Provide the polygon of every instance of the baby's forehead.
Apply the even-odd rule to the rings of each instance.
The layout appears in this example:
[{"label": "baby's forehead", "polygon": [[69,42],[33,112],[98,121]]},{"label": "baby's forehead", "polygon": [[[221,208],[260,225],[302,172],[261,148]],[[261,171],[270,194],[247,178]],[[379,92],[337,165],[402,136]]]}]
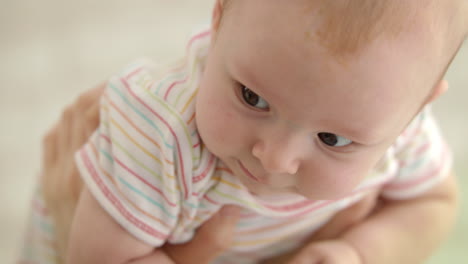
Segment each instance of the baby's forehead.
[{"label": "baby's forehead", "polygon": [[[336,0],[332,1],[316,0],[308,1],[306,0],[304,14],[312,20],[309,37],[317,40],[333,54],[337,56],[343,56],[356,53],[365,48],[367,44],[380,37],[393,39],[405,34],[426,34],[435,39],[445,37],[443,32],[453,30],[453,26],[448,24],[456,23],[460,24],[462,14],[457,14],[457,3],[465,0],[416,0],[412,1],[402,0]],[[420,38],[421,43],[428,39]]]},{"label": "baby's forehead", "polygon": [[[448,27],[457,23],[461,16],[466,12],[466,8],[456,9],[457,5],[462,3],[466,4],[467,0],[359,0],[294,0],[269,2],[269,0],[240,0],[231,2],[230,8],[238,10],[226,15],[232,18],[230,25],[243,25],[231,27],[232,31],[228,34],[240,39],[250,38],[256,40],[244,45],[254,51],[253,55],[267,47],[276,46],[281,51],[289,56],[296,55],[306,62],[311,57],[303,56],[306,52],[317,53],[318,51],[328,53],[327,59],[339,59],[345,63],[354,61],[364,53],[368,53],[369,48],[377,43],[389,53],[400,55],[402,62],[409,61],[417,61],[425,67],[424,71],[420,70],[426,77],[433,78],[430,82],[434,85],[436,77],[442,77],[441,74],[459,45],[460,41],[451,41],[451,37],[444,38],[448,35],[454,35],[456,27]],[[246,49],[241,50],[248,54],[253,53]],[[305,52],[296,52],[298,49]],[[380,59],[376,56],[374,60]]]}]

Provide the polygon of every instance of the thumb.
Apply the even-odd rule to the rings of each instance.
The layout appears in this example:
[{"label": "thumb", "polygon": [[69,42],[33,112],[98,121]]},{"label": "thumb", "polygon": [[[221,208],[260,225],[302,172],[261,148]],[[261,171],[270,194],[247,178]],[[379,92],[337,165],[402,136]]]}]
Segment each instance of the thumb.
[{"label": "thumb", "polygon": [[215,258],[229,248],[231,245],[234,234],[235,228],[240,216],[240,207],[232,205],[226,205],[201,226],[197,230],[192,240],[187,243],[179,245],[171,245],[167,244],[163,247],[166,252],[175,262],[180,264],[191,263],[195,263],[199,264],[206,263],[210,263]]}]

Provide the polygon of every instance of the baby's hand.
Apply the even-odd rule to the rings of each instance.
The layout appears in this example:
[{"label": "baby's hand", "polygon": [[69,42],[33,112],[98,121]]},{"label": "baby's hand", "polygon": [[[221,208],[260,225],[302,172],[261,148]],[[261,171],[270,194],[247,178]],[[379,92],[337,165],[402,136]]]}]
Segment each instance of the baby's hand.
[{"label": "baby's hand", "polygon": [[344,240],[340,240],[329,240],[318,242],[312,243],[304,247],[297,255],[293,257],[289,264],[362,264],[359,254],[353,246],[349,243]]}]

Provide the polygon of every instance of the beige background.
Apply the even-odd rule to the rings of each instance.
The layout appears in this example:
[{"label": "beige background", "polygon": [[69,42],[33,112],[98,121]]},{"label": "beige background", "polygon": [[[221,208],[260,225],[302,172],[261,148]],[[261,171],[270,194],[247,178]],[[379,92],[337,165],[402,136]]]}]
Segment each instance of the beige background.
[{"label": "beige background", "polygon": [[[41,137],[60,115],[60,110],[82,91],[96,84],[135,58],[146,56],[165,62],[184,52],[184,41],[195,25],[209,21],[212,0],[180,0],[174,1],[152,0],[83,0],[79,1],[63,0],[0,0],[0,121],[0,263],[13,263],[28,210],[28,201],[39,170]],[[468,49],[465,45],[447,75],[452,90],[435,105],[436,114],[440,117],[443,130],[456,153],[456,168],[464,191],[468,188],[467,140],[468,128],[466,117],[468,113]],[[448,242],[429,263],[460,263],[468,245],[468,207],[465,202],[456,230]]]}]

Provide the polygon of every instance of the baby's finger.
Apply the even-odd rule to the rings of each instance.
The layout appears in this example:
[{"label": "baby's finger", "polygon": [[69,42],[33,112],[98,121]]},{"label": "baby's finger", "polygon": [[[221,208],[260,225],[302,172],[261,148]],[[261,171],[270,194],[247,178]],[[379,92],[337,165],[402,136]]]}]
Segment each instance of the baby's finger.
[{"label": "baby's finger", "polygon": [[198,229],[196,234],[193,240],[196,242],[197,240],[201,243],[207,243],[213,247],[212,249],[221,253],[231,246],[231,242],[234,235],[235,228],[239,219],[240,215],[240,208],[236,206],[230,205],[226,205],[217,213]]},{"label": "baby's finger", "polygon": [[240,216],[240,207],[229,205],[223,207],[220,211],[198,229],[193,239],[188,243],[181,245],[169,245],[165,246],[166,253],[172,257],[175,262],[183,264],[188,263],[195,263],[199,264],[210,263],[215,258],[231,246],[232,239],[234,235],[235,228]]},{"label": "baby's finger", "polygon": [[[154,254],[155,258],[155,261],[148,260],[148,262],[142,263],[141,264],[176,264],[168,255],[163,252],[163,250],[158,249],[156,254]],[[141,263],[137,263],[139,264]]]},{"label": "baby's finger", "polygon": [[321,257],[320,252],[318,252],[312,248],[310,248],[306,250],[303,250],[295,256],[293,257],[291,261],[287,262],[289,264],[325,264],[325,260]]},{"label": "baby's finger", "polygon": [[372,192],[366,196],[366,197],[340,212],[335,215],[327,224],[314,234],[310,241],[316,241],[328,239],[334,239],[344,232],[350,227],[368,217],[373,210],[377,202],[377,192]]},{"label": "baby's finger", "polygon": [[143,258],[144,259],[137,259],[130,262],[127,264],[176,264],[164,251],[158,248],[153,253],[152,251],[151,256]]},{"label": "baby's finger", "polygon": [[288,262],[288,264],[300,264],[304,263],[321,264],[361,264],[360,256],[354,248],[350,244],[343,240],[328,240],[314,243],[307,245],[294,257],[292,261]]}]

